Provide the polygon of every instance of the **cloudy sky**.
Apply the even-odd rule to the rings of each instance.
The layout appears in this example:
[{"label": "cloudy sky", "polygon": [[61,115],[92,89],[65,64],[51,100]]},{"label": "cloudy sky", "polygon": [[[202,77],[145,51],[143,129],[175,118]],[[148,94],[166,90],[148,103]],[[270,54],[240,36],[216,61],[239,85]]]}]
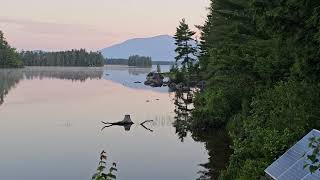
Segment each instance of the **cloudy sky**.
[{"label": "cloudy sky", "polygon": [[173,35],[180,19],[185,18],[190,25],[195,25],[202,24],[205,19],[207,12],[206,8],[209,4],[209,0],[1,0],[0,13],[0,29],[4,32],[6,37],[10,44],[18,49],[33,50],[62,50],[74,48],[84,48],[92,50],[98,50],[113,44],[121,42],[127,39],[138,37],[148,37],[163,34]]}]

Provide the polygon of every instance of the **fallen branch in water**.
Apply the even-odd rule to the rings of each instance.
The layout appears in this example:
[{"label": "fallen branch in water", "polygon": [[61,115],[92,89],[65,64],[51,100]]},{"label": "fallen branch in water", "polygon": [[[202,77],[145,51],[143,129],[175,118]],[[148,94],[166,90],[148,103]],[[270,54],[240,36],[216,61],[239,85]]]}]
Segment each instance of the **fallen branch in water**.
[{"label": "fallen branch in water", "polygon": [[[101,121],[102,123],[106,125],[107,126],[104,126],[101,130],[101,131],[105,129],[106,128],[114,126],[121,126],[125,127],[125,130],[128,131],[130,130],[131,125],[135,124],[134,123],[129,121],[128,123],[128,121],[124,121],[114,122],[115,123]],[[143,127],[143,128],[151,132],[153,132],[153,130],[149,128],[147,128],[144,124],[148,122],[153,122],[153,120],[147,120],[139,124]]]},{"label": "fallen branch in water", "polygon": [[147,128],[144,124],[148,122],[153,122],[153,120],[147,120],[139,124],[141,125],[141,126],[147,130],[150,130],[148,131],[153,132],[153,130],[149,128]]},{"label": "fallen branch in water", "polygon": [[142,125],[148,122],[153,122],[153,120],[147,120],[139,124]]},{"label": "fallen branch in water", "polygon": [[104,124],[111,125],[126,125],[135,124],[132,122],[127,122],[121,121],[112,123],[108,122],[100,121]]}]

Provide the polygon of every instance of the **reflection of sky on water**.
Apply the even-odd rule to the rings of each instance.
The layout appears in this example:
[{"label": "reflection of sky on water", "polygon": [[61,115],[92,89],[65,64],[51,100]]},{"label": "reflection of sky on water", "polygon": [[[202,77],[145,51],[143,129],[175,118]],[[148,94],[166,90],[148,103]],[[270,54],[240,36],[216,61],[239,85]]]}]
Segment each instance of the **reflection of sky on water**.
[{"label": "reflection of sky on water", "polygon": [[[144,74],[148,72],[143,70],[118,70],[105,67],[93,71],[86,68],[75,69],[59,68],[40,68],[17,70],[10,70],[10,74],[6,73],[1,77],[2,87],[6,87],[4,101],[0,108],[0,180],[28,180],[35,179],[56,180],[60,179],[81,180],[88,180],[96,169],[100,152],[104,149],[107,153],[109,162],[116,161],[119,170],[117,174],[120,180],[157,180],[172,179],[176,180],[195,179],[200,168],[199,164],[207,161],[208,155],[203,143],[198,143],[188,136],[182,144],[175,133],[175,128],[171,125],[174,114],[174,105],[172,101],[172,94],[158,92],[144,89],[128,88],[120,82],[130,82],[145,78]],[[115,122],[123,119],[125,114],[130,114],[135,124],[131,126],[130,131],[126,131],[121,127],[113,127],[100,131],[103,126],[102,121]],[[150,119],[155,121],[145,125],[153,130],[153,133],[140,126],[141,122]],[[98,77],[102,73],[110,73],[109,80]]]},{"label": "reflection of sky on water", "polygon": [[[133,88],[142,89],[146,89],[155,91],[160,92],[168,92],[168,87],[160,87],[152,88],[154,87],[145,86],[144,83],[147,74],[152,71],[156,71],[156,67],[155,65],[150,68],[141,68],[133,67],[121,66],[113,65],[109,66],[105,66],[105,70],[103,76],[104,79],[112,80],[113,81],[121,84],[128,87]],[[167,65],[162,65],[161,68],[162,72],[168,72],[171,66]],[[142,83],[133,83],[138,81]]]},{"label": "reflection of sky on water", "polygon": [[[70,80],[73,82],[84,82],[88,80],[101,79],[110,80],[114,82],[130,88],[139,89],[146,89],[158,92],[168,92],[168,87],[153,87],[145,86],[144,82],[148,73],[156,70],[156,65],[149,68],[144,68],[132,67],[117,65],[109,65],[104,67],[90,67],[92,68],[84,67],[26,67],[22,69],[0,69],[0,105],[3,104],[5,97],[9,92],[13,88],[22,80],[45,79],[51,79]],[[170,65],[162,65],[161,68],[163,72],[169,71]],[[136,82],[142,82],[140,83],[134,83]]]}]

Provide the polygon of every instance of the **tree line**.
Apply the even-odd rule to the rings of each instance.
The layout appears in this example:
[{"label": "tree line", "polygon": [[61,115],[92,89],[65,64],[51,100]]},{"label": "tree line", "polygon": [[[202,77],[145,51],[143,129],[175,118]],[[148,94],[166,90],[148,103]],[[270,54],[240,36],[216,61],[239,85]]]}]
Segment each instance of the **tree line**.
[{"label": "tree line", "polygon": [[152,61],[151,57],[140,56],[138,55],[132,55],[134,56],[130,56],[128,60],[128,66],[134,66],[147,67],[151,67],[152,65]]},{"label": "tree line", "polygon": [[[114,58],[106,58],[106,64],[111,65],[128,65],[128,61],[129,61],[128,59]],[[152,65],[172,65],[175,63],[172,61],[152,61]]]},{"label": "tree line", "polygon": [[180,54],[176,59],[190,65],[184,71],[182,66],[174,71],[179,73],[183,72],[186,77],[190,74],[196,75],[207,83],[204,91],[196,95],[192,117],[188,122],[189,130],[194,131],[213,131],[217,129],[226,129],[232,139],[233,154],[231,155],[227,169],[220,174],[220,179],[260,179],[264,174],[264,169],[287,150],[309,131],[314,128],[320,128],[320,17],[319,13],[320,1],[288,0],[211,0],[207,20],[203,26],[198,26],[202,32],[199,44],[198,59],[195,64],[185,53],[194,54],[193,50],[188,45],[179,42],[187,42],[193,35],[183,20],[178,28],[176,38],[179,49],[175,50]]},{"label": "tree line", "polygon": [[6,40],[2,31],[0,31],[0,68],[7,68],[14,67],[14,68],[26,66],[92,66],[96,67],[104,65],[104,58],[100,52],[88,52],[84,49],[67,51],[54,52],[32,51],[23,51],[20,53],[16,52],[16,50],[10,46]]},{"label": "tree line", "polygon": [[2,31],[0,29],[0,68],[7,68],[11,67],[16,68],[24,66],[19,55],[14,48],[11,47],[6,40]]},{"label": "tree line", "polygon": [[22,60],[25,66],[80,66],[99,67],[104,65],[104,59],[101,53],[99,52],[88,52],[84,49],[79,49],[81,50],[74,50],[66,51],[54,52],[32,51],[22,51],[20,54],[22,58]]},{"label": "tree line", "polygon": [[110,59],[106,58],[106,64],[115,65],[126,65],[130,66],[147,67],[151,67],[153,63],[151,57],[141,56],[137,55],[133,55],[126,59]]}]

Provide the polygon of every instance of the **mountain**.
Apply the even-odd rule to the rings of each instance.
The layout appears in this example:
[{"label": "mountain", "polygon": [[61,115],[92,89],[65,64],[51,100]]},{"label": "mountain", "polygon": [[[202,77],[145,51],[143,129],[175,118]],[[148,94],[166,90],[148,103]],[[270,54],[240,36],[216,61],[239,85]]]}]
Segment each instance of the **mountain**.
[{"label": "mountain", "polygon": [[157,36],[148,38],[137,38],[128,40],[122,43],[118,44],[102,49],[101,51],[104,57],[111,58],[121,58],[126,59],[130,56],[132,55],[149,56],[151,57],[153,61],[174,61],[175,54],[174,49],[177,47],[174,43],[175,41],[173,37],[168,35],[159,35],[161,36]]}]

